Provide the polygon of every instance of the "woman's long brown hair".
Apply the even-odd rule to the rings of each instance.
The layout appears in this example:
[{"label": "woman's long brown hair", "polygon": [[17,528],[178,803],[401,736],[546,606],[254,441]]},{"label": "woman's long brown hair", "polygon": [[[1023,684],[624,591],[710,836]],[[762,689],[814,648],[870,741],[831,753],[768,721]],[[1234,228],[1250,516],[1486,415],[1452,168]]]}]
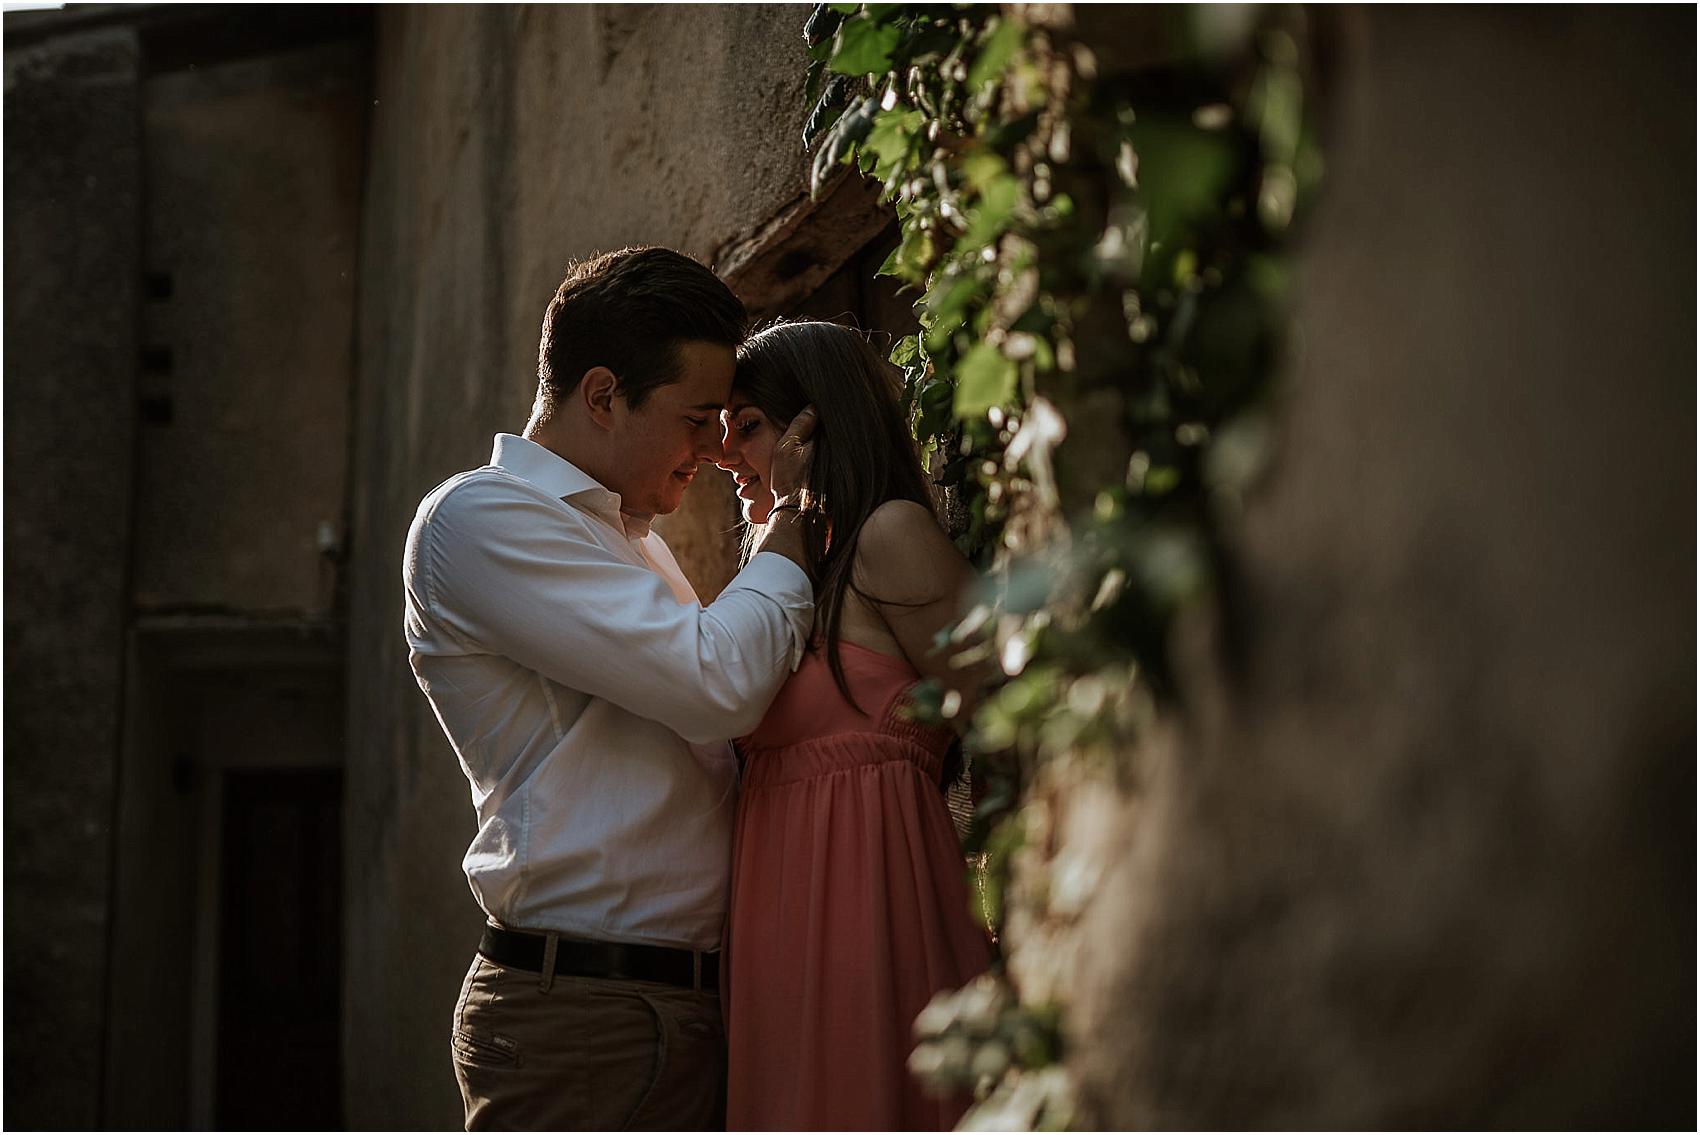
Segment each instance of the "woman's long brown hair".
[{"label": "woman's long brown hair", "polygon": [[817,598],[830,669],[840,692],[859,710],[844,676],[838,648],[846,593],[853,589],[865,595],[852,579],[860,530],[876,508],[890,500],[911,500],[933,510],[923,471],[898,406],[899,376],[855,330],[828,322],[779,322],[759,330],[739,348],[734,398],[754,404],[781,432],[804,406],[813,405],[818,415],[814,454],[804,496],[805,548],[816,568]]}]

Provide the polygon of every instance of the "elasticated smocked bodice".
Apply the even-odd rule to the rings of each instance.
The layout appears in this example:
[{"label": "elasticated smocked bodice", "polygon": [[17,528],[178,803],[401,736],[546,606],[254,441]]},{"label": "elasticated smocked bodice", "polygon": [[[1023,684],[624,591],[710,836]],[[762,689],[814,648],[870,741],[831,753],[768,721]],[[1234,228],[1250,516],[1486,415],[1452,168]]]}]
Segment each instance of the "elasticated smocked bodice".
[{"label": "elasticated smocked bodice", "polygon": [[778,784],[886,761],[904,761],[917,765],[930,781],[937,783],[952,736],[949,729],[925,725],[908,718],[909,692],[919,675],[907,661],[852,643],[839,644],[844,675],[855,705],[846,700],[833,677],[823,643],[813,643],[796,671],[784,685],[757,730],[737,743],[744,760],[745,788]]}]

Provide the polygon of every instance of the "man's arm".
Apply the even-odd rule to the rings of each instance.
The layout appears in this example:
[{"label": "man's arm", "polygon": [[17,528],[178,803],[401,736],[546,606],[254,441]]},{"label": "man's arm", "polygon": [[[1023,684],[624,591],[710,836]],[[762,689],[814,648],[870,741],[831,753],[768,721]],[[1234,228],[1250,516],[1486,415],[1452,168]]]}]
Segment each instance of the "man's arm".
[{"label": "man's arm", "polygon": [[502,655],[559,683],[662,723],[689,741],[705,743],[743,735],[754,728],[786,675],[812,620],[812,594],[804,572],[773,556],[749,564],[707,609],[680,604],[657,573],[622,559],[594,540],[588,518],[562,514],[560,503],[494,478],[466,482],[447,495],[418,526],[409,550],[408,583],[416,607],[469,651]]}]

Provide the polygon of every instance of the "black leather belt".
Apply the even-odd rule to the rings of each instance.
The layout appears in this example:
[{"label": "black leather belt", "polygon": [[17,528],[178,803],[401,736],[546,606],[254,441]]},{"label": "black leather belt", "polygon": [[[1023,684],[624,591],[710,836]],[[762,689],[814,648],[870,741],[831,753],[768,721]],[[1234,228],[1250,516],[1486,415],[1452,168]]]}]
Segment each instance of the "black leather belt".
[{"label": "black leather belt", "polygon": [[[717,990],[720,953],[641,945],[596,942],[560,937],[556,943],[553,974],[612,979],[653,981],[690,989]],[[547,944],[547,935],[503,929],[486,924],[478,952],[491,962],[542,974]]]}]

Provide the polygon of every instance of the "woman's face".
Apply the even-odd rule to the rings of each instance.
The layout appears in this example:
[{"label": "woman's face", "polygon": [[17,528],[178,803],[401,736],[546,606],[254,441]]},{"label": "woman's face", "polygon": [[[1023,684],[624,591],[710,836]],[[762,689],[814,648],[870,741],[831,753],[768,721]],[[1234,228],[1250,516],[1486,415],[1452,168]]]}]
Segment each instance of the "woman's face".
[{"label": "woman's face", "polygon": [[768,484],[774,450],[782,430],[738,391],[734,391],[730,409],[724,413],[723,457],[716,463],[734,476],[744,519],[753,524],[765,524],[776,500]]}]

